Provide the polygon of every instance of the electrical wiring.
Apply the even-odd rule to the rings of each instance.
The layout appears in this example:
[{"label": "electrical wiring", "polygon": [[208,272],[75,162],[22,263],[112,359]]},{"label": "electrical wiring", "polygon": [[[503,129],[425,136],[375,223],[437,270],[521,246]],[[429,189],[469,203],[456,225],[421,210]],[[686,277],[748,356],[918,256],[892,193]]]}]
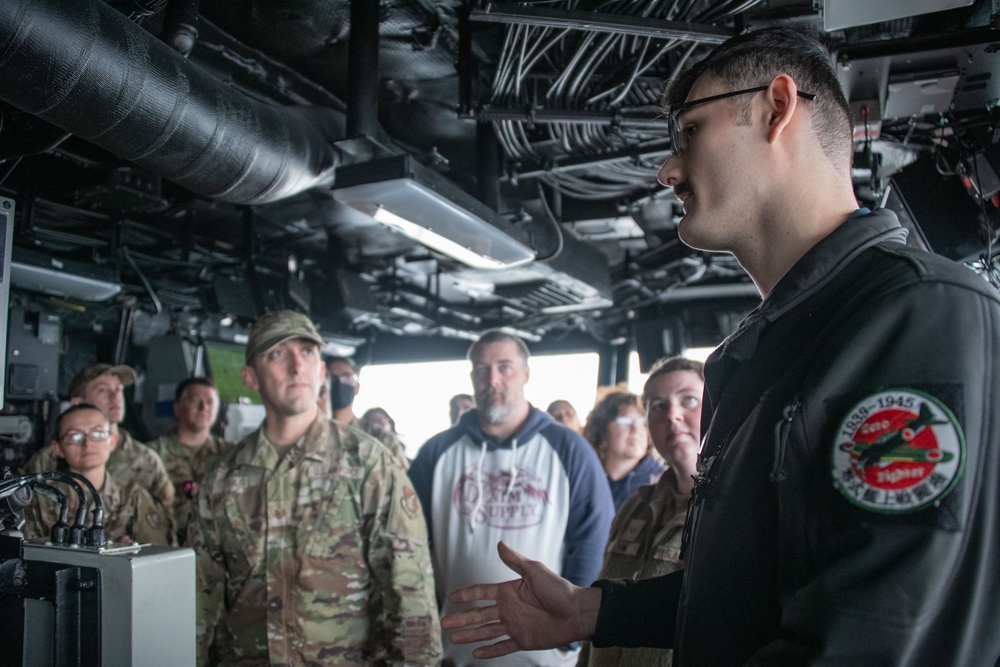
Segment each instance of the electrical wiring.
[{"label": "electrical wiring", "polygon": [[536,261],[545,262],[553,260],[560,255],[564,247],[564,235],[558,220],[549,205],[541,181],[537,183],[539,197],[547,220],[554,232],[557,239],[556,247],[547,255],[543,257],[536,257]]},{"label": "electrical wiring", "polygon": [[[659,108],[661,92],[660,75],[655,82],[644,77],[673,52],[668,80],[675,78],[701,44],[688,40],[516,24],[507,27],[491,88],[491,104],[498,107],[532,109],[540,103],[548,109],[607,111],[611,116],[617,110]],[[503,153],[515,161],[548,162],[562,155],[599,154],[627,150],[649,140],[664,140],[667,127],[624,125],[602,121],[533,123],[529,120],[494,120],[493,127]],[[562,195],[587,201],[631,197],[636,192],[656,187],[657,164],[624,160],[576,169],[572,175],[554,171],[545,175],[541,182]],[[676,0],[653,0],[646,2],[612,0],[587,9],[612,14],[680,21],[721,21],[759,4],[760,0],[731,0],[705,8],[705,2]],[[578,1],[546,2],[546,6],[570,10],[579,6]]]},{"label": "electrical wiring", "polygon": [[152,286],[138,266],[132,257],[127,247],[123,247],[122,251],[126,259],[141,281],[147,290],[156,310],[157,314],[161,313],[163,309],[161,302]]}]

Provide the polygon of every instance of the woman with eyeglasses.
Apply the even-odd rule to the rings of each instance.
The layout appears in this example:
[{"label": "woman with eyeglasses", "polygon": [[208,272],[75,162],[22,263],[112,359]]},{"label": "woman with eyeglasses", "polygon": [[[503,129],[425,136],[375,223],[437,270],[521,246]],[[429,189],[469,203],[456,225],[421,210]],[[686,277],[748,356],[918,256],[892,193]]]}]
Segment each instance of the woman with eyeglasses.
[{"label": "woman with eyeglasses", "polygon": [[588,416],[584,429],[584,436],[596,450],[608,479],[616,512],[641,486],[655,482],[663,472],[665,465],[654,456],[649,439],[644,412],[638,396],[624,391],[613,391],[599,401]]},{"label": "woman with eyeglasses", "polygon": [[[134,484],[121,485],[110,475],[106,473],[106,465],[112,449],[111,425],[103,412],[93,404],[81,403],[72,406],[59,415],[50,447],[58,460],[57,470],[68,470],[82,475],[98,490],[104,509],[104,525],[110,542],[121,544],[130,543],[172,545],[174,540],[172,520],[168,512],[144,489]],[[26,510],[26,523],[22,531],[27,538],[48,539],[53,525],[59,520],[59,504],[35,492],[31,504]],[[67,497],[69,508],[69,523],[73,522],[79,500],[76,492],[69,485],[52,482]],[[92,520],[93,502],[87,512],[87,528]]]},{"label": "woman with eyeglasses", "polygon": [[[645,407],[652,444],[669,467],[656,483],[642,487],[623,506],[614,518],[600,576],[601,579],[646,579],[681,570],[680,549],[688,504],[693,486],[700,443],[701,408],[704,385],[704,365],[700,362],[677,357],[659,360],[652,368],[643,389],[642,403]],[[624,666],[628,665],[670,667],[673,651],[666,649],[636,648],[596,648],[585,642],[578,665],[590,667]]]}]

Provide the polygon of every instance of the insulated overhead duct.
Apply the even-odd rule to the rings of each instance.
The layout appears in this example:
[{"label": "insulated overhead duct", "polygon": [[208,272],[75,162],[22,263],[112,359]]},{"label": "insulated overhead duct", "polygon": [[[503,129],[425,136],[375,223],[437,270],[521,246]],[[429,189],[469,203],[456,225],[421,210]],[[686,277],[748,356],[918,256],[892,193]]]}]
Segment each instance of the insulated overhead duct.
[{"label": "insulated overhead duct", "polygon": [[332,142],[343,137],[344,114],[327,108],[274,106],[255,101],[218,81],[100,0],[1,0],[0,5],[0,99],[202,195],[234,203],[255,204],[278,200],[316,186],[331,185],[338,159]]}]

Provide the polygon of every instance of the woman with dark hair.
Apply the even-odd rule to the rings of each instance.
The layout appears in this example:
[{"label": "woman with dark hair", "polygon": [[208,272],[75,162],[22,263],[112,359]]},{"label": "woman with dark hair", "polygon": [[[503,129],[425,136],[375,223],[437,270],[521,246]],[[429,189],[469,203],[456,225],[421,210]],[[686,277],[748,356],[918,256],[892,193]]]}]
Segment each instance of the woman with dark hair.
[{"label": "woman with dark hair", "polygon": [[580,423],[579,418],[575,409],[568,400],[558,399],[551,402],[545,411],[556,421],[565,426],[582,434],[583,427]]},{"label": "woman with dark hair", "polygon": [[[120,483],[105,469],[112,450],[111,424],[103,411],[88,402],[72,405],[58,416],[50,446],[57,461],[57,470],[67,470],[85,477],[99,493],[104,511],[104,526],[110,543],[146,543],[170,546],[175,543],[172,520],[168,510],[154,500],[148,492],[133,482]],[[53,525],[60,519],[58,503],[36,492],[25,512],[26,521],[22,531],[26,538],[49,539]],[[77,493],[66,493],[70,518],[75,515],[79,502]]]},{"label": "woman with dark hair", "polygon": [[[613,522],[600,576],[604,579],[646,579],[681,570],[680,545],[699,452],[702,396],[704,388],[704,367],[702,363],[678,357],[659,360],[653,367],[644,386],[642,399],[649,421],[649,431],[653,445],[669,466],[656,484],[644,486],[620,509]],[[634,665],[668,667],[672,661],[672,650],[644,648],[595,648],[586,642],[578,665],[596,667]]]},{"label": "woman with dark hair", "polygon": [[375,407],[368,410],[362,415],[361,422],[363,423],[365,431],[376,436],[376,437],[387,434],[398,436],[394,421],[384,408]]},{"label": "woman with dark hair", "polygon": [[653,456],[646,425],[646,419],[638,395],[614,390],[598,402],[588,417],[583,434],[596,450],[609,482],[616,512],[641,486],[655,482],[664,470],[663,464]]}]

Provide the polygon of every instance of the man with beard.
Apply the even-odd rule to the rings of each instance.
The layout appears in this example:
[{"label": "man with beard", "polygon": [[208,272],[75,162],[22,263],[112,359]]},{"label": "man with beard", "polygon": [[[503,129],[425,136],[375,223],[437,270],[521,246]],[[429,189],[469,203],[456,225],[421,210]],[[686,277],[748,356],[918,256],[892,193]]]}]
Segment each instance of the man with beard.
[{"label": "man with beard", "polygon": [[[444,614],[455,610],[445,595],[455,588],[482,581],[500,582],[510,575],[494,553],[496,541],[504,540],[577,585],[588,586],[598,574],[613,512],[613,504],[601,465],[594,451],[579,434],[555,422],[548,414],[529,405],[523,390],[529,378],[528,350],[521,338],[499,331],[488,331],[469,349],[476,408],[465,413],[455,426],[426,442],[409,471],[425,514],[431,538],[438,597]],[[575,645],[543,651],[517,654],[491,664],[530,665],[575,665],[579,653]],[[445,665],[476,665],[471,648],[445,642]]]},{"label": "man with beard", "polygon": [[407,665],[429,667],[440,664],[440,642],[426,530],[419,504],[404,470],[383,445],[357,430],[320,415],[317,400],[324,373],[319,348],[325,342],[307,316],[290,310],[262,315],[250,333],[242,376],[245,385],[259,393],[267,413],[261,427],[228,450],[206,473],[198,497],[198,520],[191,524],[186,541],[199,552],[200,615],[198,633],[202,663],[256,667],[268,665]]}]

